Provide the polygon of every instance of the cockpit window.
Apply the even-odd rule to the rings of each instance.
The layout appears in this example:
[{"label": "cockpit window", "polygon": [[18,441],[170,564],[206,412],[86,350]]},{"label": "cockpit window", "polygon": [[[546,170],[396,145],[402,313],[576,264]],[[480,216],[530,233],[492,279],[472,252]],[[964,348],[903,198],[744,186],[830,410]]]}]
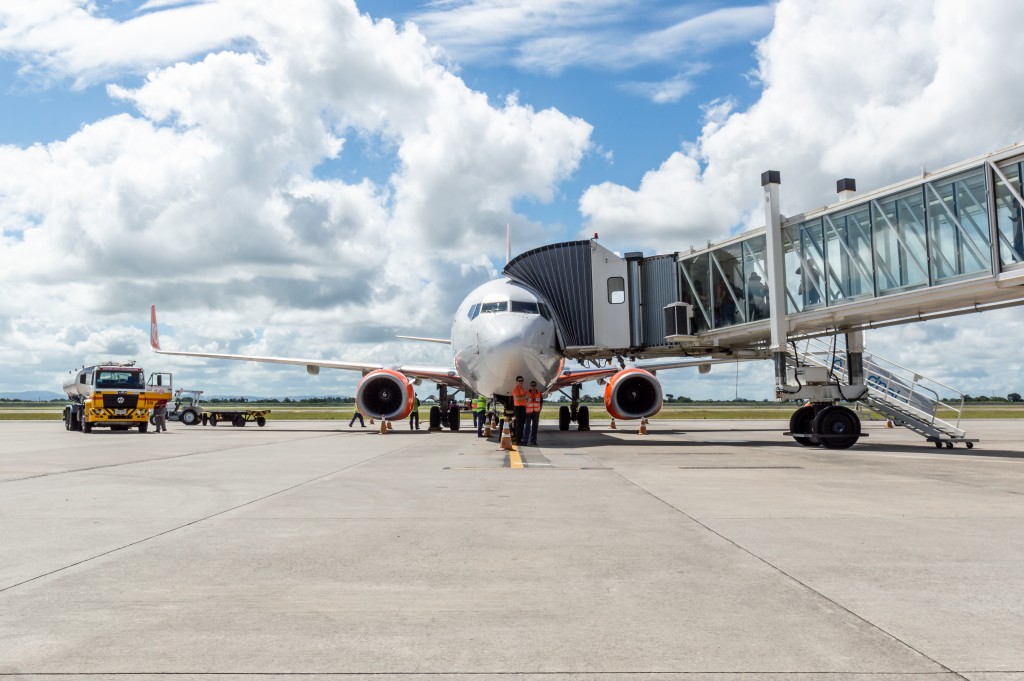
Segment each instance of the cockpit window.
[{"label": "cockpit window", "polygon": [[471,320],[475,319],[478,316],[480,312],[481,305],[478,303],[470,307],[468,314],[468,318]]},{"label": "cockpit window", "polygon": [[543,303],[539,303],[539,308],[541,316],[546,320],[551,320],[551,315],[550,311],[547,306]]},{"label": "cockpit window", "polygon": [[529,314],[539,314],[538,304],[536,302],[514,301],[511,301],[511,312]]},{"label": "cockpit window", "polygon": [[481,306],[480,313],[489,313],[508,312],[508,301],[504,301],[484,302]]}]

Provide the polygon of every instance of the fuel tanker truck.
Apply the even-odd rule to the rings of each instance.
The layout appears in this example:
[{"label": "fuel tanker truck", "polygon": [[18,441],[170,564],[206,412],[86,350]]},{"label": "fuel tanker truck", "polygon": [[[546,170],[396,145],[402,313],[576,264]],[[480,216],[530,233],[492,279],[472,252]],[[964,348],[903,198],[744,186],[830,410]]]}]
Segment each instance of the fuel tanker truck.
[{"label": "fuel tanker truck", "polygon": [[132,363],[111,363],[86,367],[73,372],[63,386],[64,391],[71,403],[65,406],[62,414],[66,430],[90,433],[94,427],[107,427],[113,430],[126,430],[136,427],[142,434],[148,430],[150,412],[157,404],[168,401],[171,397],[171,374],[153,374],[147,387],[144,369]]}]

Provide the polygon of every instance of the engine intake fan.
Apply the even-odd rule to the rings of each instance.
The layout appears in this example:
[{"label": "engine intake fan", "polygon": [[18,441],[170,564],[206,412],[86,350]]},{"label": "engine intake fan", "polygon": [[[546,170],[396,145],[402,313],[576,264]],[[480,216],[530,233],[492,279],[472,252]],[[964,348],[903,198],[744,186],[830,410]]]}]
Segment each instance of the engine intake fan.
[{"label": "engine intake fan", "polygon": [[357,389],[356,402],[359,411],[367,417],[392,420],[402,419],[409,415],[412,409],[414,392],[411,382],[400,372],[388,369],[381,369],[368,374],[361,380]]},{"label": "engine intake fan", "polygon": [[604,399],[606,408],[610,416],[615,419],[634,419],[653,416],[661,410],[663,403],[663,395],[660,383],[652,373],[638,368],[629,368],[618,372],[609,379],[606,386]]}]

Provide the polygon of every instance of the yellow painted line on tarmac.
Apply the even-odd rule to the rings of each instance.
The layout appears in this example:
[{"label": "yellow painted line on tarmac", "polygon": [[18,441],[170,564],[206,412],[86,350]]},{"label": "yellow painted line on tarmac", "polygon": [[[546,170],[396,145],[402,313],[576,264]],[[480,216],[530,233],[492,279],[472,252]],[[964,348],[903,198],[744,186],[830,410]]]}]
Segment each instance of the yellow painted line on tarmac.
[{"label": "yellow painted line on tarmac", "polygon": [[512,447],[509,451],[509,467],[513,469],[523,469],[524,465],[521,457],[516,445],[512,443]]}]

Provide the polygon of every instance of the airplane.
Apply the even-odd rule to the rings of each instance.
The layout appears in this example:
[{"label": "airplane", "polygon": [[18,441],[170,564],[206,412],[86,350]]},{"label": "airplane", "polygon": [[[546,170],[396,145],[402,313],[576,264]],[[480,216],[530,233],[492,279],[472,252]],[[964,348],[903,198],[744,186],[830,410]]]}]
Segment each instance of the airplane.
[{"label": "airplane", "polygon": [[309,374],[317,376],[322,368],[358,371],[363,374],[356,391],[356,407],[365,416],[385,420],[398,420],[407,417],[413,408],[414,386],[425,380],[439,385],[439,406],[430,407],[430,428],[435,429],[445,425],[452,430],[460,429],[456,405],[453,419],[449,415],[447,389],[482,395],[503,406],[507,416],[512,410],[512,392],[517,376],[523,376],[527,385],[534,380],[545,396],[568,388],[571,392],[570,404],[559,406],[559,428],[566,431],[574,421],[578,430],[589,430],[589,408],[580,404],[580,385],[590,380],[605,384],[604,405],[612,419],[626,420],[650,417],[661,410],[664,394],[655,371],[692,366],[702,366],[728,360],[693,359],[628,365],[622,360],[594,368],[567,368],[565,355],[559,350],[555,324],[549,306],[537,292],[519,282],[504,278],[489,281],[467,294],[454,315],[450,339],[399,336],[406,339],[449,344],[453,349],[454,366],[435,368],[337,361],[323,359],[258,356],[219,353],[165,350],[160,347],[155,304],[151,308],[151,347],[158,354],[305,366]]}]

